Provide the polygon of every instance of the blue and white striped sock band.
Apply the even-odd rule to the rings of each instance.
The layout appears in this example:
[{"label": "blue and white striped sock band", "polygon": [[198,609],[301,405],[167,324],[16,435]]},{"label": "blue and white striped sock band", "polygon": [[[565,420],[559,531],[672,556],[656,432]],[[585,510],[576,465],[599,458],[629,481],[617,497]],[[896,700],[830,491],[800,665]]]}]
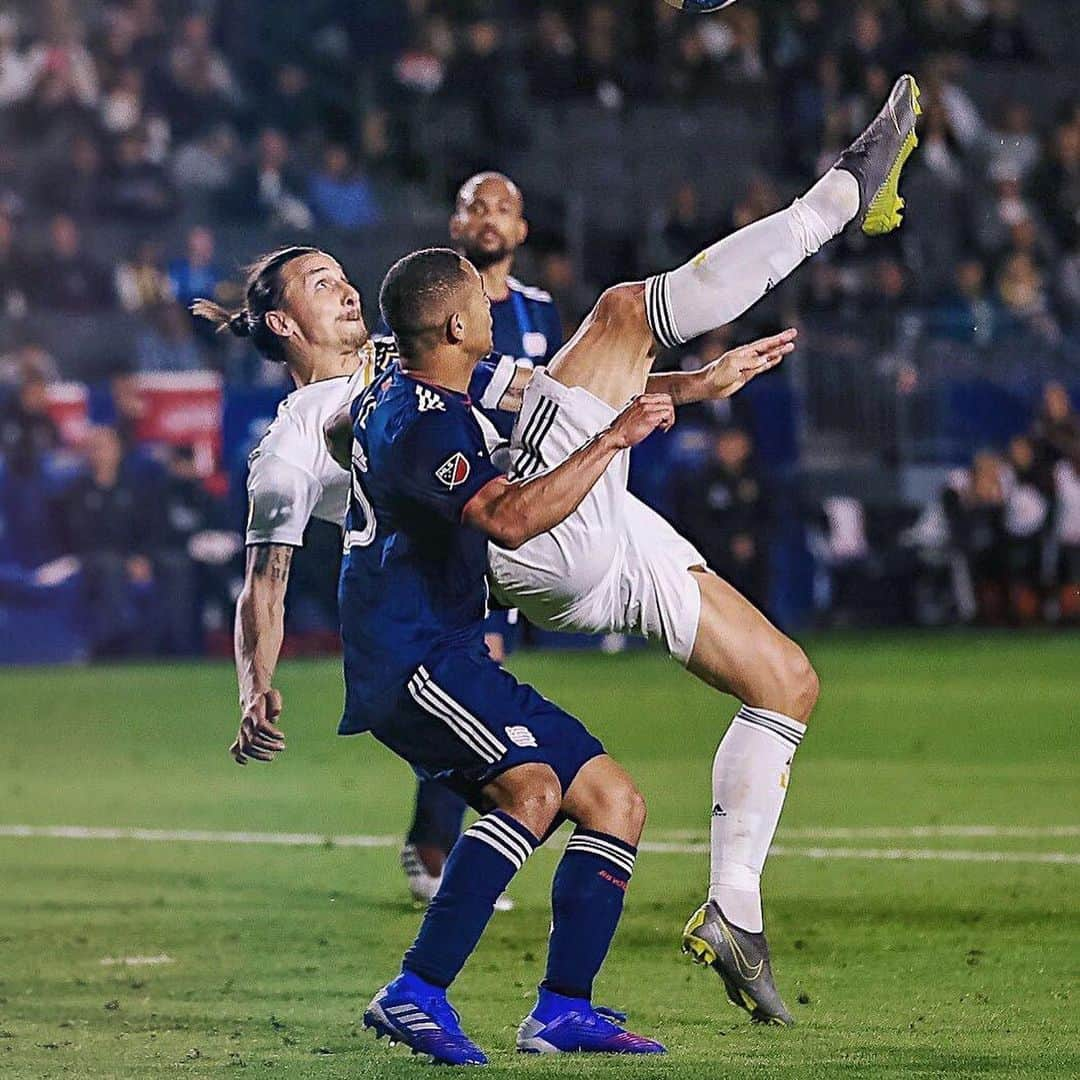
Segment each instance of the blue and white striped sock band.
[{"label": "blue and white striped sock band", "polygon": [[520,870],[535,848],[537,842],[523,825],[502,811],[494,811],[478,820],[463,833],[463,837],[468,837],[486,844],[507,859],[514,866],[515,871]]},{"label": "blue and white striped sock band", "polygon": [[605,859],[626,874],[628,878],[633,874],[636,857],[636,848],[608,834],[577,828],[566,845],[565,853],[578,852],[591,855]]},{"label": "blue and white striped sock band", "polygon": [[647,321],[658,342],[666,348],[672,348],[685,344],[686,340],[678,332],[671,309],[670,296],[669,273],[665,273],[646,279],[645,301]]},{"label": "blue and white striped sock band", "polygon": [[744,704],[734,718],[734,722],[740,722],[760,728],[785,741],[794,748],[798,747],[806,731],[806,725],[783,714],[769,710],[748,706]]}]

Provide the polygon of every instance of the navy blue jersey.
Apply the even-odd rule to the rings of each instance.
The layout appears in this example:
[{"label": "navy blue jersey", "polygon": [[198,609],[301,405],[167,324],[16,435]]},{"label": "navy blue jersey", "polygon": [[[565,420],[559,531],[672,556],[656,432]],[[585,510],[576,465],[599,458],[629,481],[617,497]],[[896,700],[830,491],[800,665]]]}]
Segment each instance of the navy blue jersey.
[{"label": "navy blue jersey", "polygon": [[354,423],[352,486],[339,591],[346,681],[346,706],[340,729],[345,734],[366,730],[378,721],[431,650],[481,641],[486,607],[487,537],[460,522],[464,506],[484,485],[501,474],[491,462],[483,434],[468,396],[409,377],[395,363],[350,405]]},{"label": "navy blue jersey", "polygon": [[541,365],[552,359],[563,343],[562,327],[558,312],[550,295],[543,290],[524,285],[513,277],[508,277],[508,297],[491,303],[493,322],[493,348],[495,353],[530,359],[535,365]]}]

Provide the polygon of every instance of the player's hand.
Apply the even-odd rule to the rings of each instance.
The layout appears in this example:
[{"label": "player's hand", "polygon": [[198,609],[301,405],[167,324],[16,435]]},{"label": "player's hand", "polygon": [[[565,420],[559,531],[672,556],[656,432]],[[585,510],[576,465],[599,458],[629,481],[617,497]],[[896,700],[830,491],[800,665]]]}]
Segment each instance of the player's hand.
[{"label": "player's hand", "polygon": [[270,762],[278,752],[285,750],[285,735],[274,725],[282,711],[282,695],[275,689],[271,689],[255,698],[244,707],[242,720],[237,738],[228,750],[238,764],[243,765],[250,759]]},{"label": "player's hand", "polygon": [[620,448],[629,448],[637,445],[656,429],[669,430],[675,422],[675,413],[672,398],[667,394],[642,394],[633,400],[615,419],[608,430]]},{"label": "player's hand", "polygon": [[706,398],[716,400],[732,396],[758,375],[775,367],[795,349],[796,329],[790,328],[781,333],[732,349],[702,369],[702,374],[706,382]]}]

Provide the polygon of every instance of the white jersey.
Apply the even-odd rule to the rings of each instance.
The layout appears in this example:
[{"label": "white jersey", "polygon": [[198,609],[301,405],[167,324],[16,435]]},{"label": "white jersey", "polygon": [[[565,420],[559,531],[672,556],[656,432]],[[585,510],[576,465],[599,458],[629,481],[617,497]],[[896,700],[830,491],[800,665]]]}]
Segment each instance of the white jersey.
[{"label": "white jersey", "polygon": [[332,458],[323,439],[323,425],[362,391],[386,362],[393,358],[383,343],[372,343],[364,348],[360,365],[353,375],[321,380],[295,390],[280,403],[276,417],[249,458],[248,490],[249,508],[246,538],[247,545],[269,543],[302,546],[304,532],[312,516],[343,527],[347,508],[350,477]]}]

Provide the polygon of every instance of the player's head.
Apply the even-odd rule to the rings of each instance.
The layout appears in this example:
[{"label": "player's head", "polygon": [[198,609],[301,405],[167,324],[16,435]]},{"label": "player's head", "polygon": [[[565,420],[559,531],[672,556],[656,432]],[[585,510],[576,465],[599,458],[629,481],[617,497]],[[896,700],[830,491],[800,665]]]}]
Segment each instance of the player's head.
[{"label": "player's head", "polygon": [[244,307],[232,313],[210,300],[196,300],[191,311],[214,322],[219,330],[227,329],[239,337],[250,337],[258,351],[269,360],[282,363],[310,348],[326,348],[344,352],[361,348],[370,336],[363,319],[359,294],[335,259],[318,248],[292,246],[276,250],[260,257],[247,269]]},{"label": "player's head", "polygon": [[479,273],[467,259],[449,248],[430,248],[415,252],[399,260],[388,271],[380,289],[380,306],[383,318],[394,334],[401,356],[415,363],[438,349],[449,347],[461,351],[475,362],[492,350],[492,321],[489,302]]},{"label": "player's head", "polygon": [[528,232],[521,192],[515,183],[503,174],[495,172],[482,172],[473,176],[462,185],[457,194],[454,213],[450,221],[450,235],[474,265],[482,270],[510,256],[526,239]]}]

